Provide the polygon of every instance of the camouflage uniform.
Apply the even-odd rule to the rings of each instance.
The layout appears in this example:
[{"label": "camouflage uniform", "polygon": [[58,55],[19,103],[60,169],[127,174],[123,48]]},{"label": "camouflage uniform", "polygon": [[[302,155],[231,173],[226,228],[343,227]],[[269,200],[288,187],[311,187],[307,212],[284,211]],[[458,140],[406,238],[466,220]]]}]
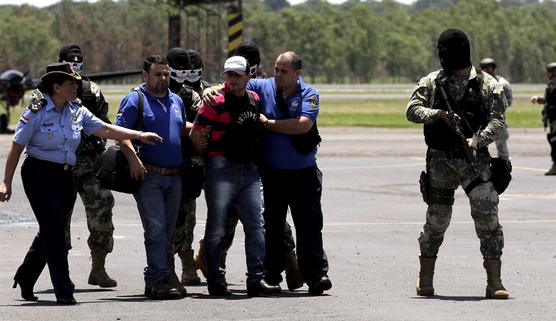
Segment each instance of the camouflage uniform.
[{"label": "camouflage uniform", "polygon": [[[107,253],[111,252],[113,248],[113,233],[114,227],[112,221],[112,209],[114,205],[114,198],[111,191],[102,188],[96,175],[97,171],[97,160],[104,147],[105,141],[94,136],[83,136],[81,144],[76,151],[77,157],[76,163],[73,169],[74,179],[74,200],[79,192],[85,208],[88,229],[90,233],[88,240],[88,245],[91,250],[100,250]],[[108,109],[108,104],[105,100],[99,87],[93,82],[84,80],[78,96],[82,101],[83,106],[87,107],[93,114],[109,124],[110,122],[107,117]],[[69,248],[71,248],[71,238],[70,234],[71,212],[67,219],[65,230],[66,232],[66,242]]]},{"label": "camouflage uniform", "polygon": [[[458,146],[453,146],[453,151],[432,148],[428,140],[427,169],[431,193],[437,195],[429,201],[425,224],[419,238],[422,257],[436,257],[451,219],[454,190],[461,185],[464,189],[471,188],[467,193],[471,208],[471,215],[475,223],[476,233],[480,240],[480,250],[485,260],[500,258],[504,244],[502,228],[498,221],[498,194],[489,180],[491,173],[487,146],[497,138],[505,126],[504,113],[507,105],[501,85],[488,74],[482,72],[482,81],[473,66],[469,77],[447,76],[442,69],[432,73],[421,79],[408,104],[406,114],[408,120],[417,123],[432,124],[436,122],[443,122],[440,118],[440,110],[445,109],[439,99],[436,80],[444,81],[450,95],[458,104],[462,99],[469,83],[475,81],[479,83],[478,94],[480,98],[477,103],[483,107],[487,116],[487,122],[474,136],[477,143],[477,160],[473,167],[466,159],[456,152]],[[473,188],[470,184],[476,184],[477,177],[482,180]]]},{"label": "camouflage uniform", "polygon": [[[544,106],[542,112],[543,120],[545,127],[549,128],[547,135],[547,139],[551,148],[551,157],[553,164],[553,168],[556,163],[556,84],[548,83],[548,84],[545,90],[544,101]],[[554,172],[552,170],[548,172]],[[554,173],[550,174],[554,176]]]},{"label": "camouflage uniform", "polygon": [[[509,138],[509,133],[507,123],[503,129],[499,136],[495,141],[496,146],[498,153],[498,157],[500,157],[509,160],[509,153],[507,145],[507,141]],[[494,75],[496,79],[503,87],[504,94],[507,102],[507,107],[511,106],[513,99],[513,95],[511,87],[508,81],[504,78],[498,75]]]},{"label": "camouflage uniform", "polygon": [[[204,169],[204,164],[201,157],[193,156],[192,149],[184,147],[184,157],[186,164],[182,174],[182,196],[175,229],[172,241],[172,254],[175,254],[192,249],[192,245],[194,234],[194,228],[196,224],[196,199],[199,195],[204,181],[203,175]],[[188,121],[192,122],[195,118],[198,110],[201,104],[201,99],[199,94],[191,88],[187,88],[187,93],[182,90],[178,93],[184,102]],[[182,142],[184,146],[190,146],[189,138],[185,138]]]}]

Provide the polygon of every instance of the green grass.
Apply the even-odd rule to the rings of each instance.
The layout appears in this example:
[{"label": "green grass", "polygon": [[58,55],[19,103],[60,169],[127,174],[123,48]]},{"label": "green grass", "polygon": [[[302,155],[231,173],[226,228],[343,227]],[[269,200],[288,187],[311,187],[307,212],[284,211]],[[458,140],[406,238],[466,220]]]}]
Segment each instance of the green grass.
[{"label": "green grass", "polygon": [[[417,128],[421,125],[410,123],[405,117],[405,110],[408,99],[395,99],[391,100],[381,99],[364,99],[360,100],[321,100],[319,119],[319,126],[351,126],[374,127],[397,128]],[[542,124],[540,112],[543,106],[531,104],[528,99],[514,99],[514,105],[507,110],[506,115],[507,121],[510,127],[517,128],[540,128]],[[114,121],[121,99],[114,96],[119,95],[122,97],[126,93],[114,92],[108,92],[110,108],[109,111],[109,119]],[[21,111],[20,107],[12,108],[11,123],[15,124],[19,118]]]},{"label": "green grass", "polygon": [[[421,126],[409,122],[405,117],[405,108],[407,103],[407,99],[386,100],[367,99],[363,100],[321,101],[319,117],[319,125],[324,126],[354,126],[375,127],[398,128],[412,128]],[[542,105],[532,105],[528,99],[519,99],[514,101],[514,105],[506,111],[507,122],[510,127],[519,128],[537,128],[542,126],[540,112]]]}]

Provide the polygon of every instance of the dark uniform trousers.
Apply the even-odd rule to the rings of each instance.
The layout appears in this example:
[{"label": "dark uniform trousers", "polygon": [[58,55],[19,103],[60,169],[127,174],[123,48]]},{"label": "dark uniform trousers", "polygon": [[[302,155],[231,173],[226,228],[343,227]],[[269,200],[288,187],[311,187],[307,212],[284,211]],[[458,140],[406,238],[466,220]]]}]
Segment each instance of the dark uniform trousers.
[{"label": "dark uniform trousers", "polygon": [[316,166],[300,169],[261,169],[261,176],[263,185],[264,203],[264,215],[266,235],[266,250],[265,267],[267,271],[267,280],[271,282],[281,282],[281,273],[285,267],[285,255],[284,228],[287,212],[289,206],[296,231],[297,253],[300,271],[309,286],[328,273],[328,261],[323,246],[322,236],[323,218],[321,206],[322,184],[322,173]]},{"label": "dark uniform trousers", "polygon": [[74,293],[69,276],[68,257],[68,250],[65,243],[64,228],[65,219],[72,207],[72,195],[73,189],[72,170],[64,169],[64,165],[38,159],[28,156],[21,167],[21,173],[24,189],[39,225],[39,230],[22,264],[17,271],[17,278],[28,284],[35,284],[45,265],[48,264],[50,275],[54,290],[57,295],[66,295]]}]

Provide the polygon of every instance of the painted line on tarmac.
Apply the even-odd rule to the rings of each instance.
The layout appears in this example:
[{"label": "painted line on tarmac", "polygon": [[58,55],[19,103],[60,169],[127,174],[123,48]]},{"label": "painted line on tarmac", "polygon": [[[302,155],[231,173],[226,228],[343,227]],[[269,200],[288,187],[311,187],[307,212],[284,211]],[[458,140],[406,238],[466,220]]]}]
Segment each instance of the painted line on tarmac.
[{"label": "painted line on tarmac", "polygon": [[331,167],[318,167],[324,170],[343,170],[364,169],[371,169],[392,168],[401,168],[411,166],[423,166],[423,162],[418,162],[420,163],[410,163],[400,164],[384,165],[380,165],[358,166],[353,166]]},{"label": "painted line on tarmac", "polygon": [[500,195],[500,199],[504,200],[519,199],[528,199],[532,200],[547,199],[556,199],[556,193],[505,193],[502,195]]},{"label": "painted line on tarmac", "polygon": [[530,167],[518,166],[513,166],[512,165],[513,169],[517,169],[526,171],[541,172],[545,172],[546,170],[546,169]]},{"label": "painted line on tarmac", "polygon": [[[379,225],[423,225],[425,221],[418,221],[420,222],[412,221],[399,221],[397,222],[332,222],[323,224],[326,226],[355,226],[362,225],[366,226]],[[501,220],[500,223],[505,224],[523,224],[523,223],[527,224],[550,223],[556,223],[556,219],[552,220]],[[450,225],[455,224],[475,224],[472,220],[468,221],[454,221],[450,222]]]},{"label": "painted line on tarmac", "polygon": [[[420,225],[424,224],[424,221],[394,221],[392,222],[332,222],[324,223],[325,226],[356,226],[389,225]],[[501,223],[508,224],[527,224],[550,223],[556,223],[556,219],[551,219],[547,220],[500,220]],[[138,223],[118,223],[117,226],[134,227],[142,227],[142,225]],[[475,223],[471,220],[467,221],[453,221],[449,224],[473,224]],[[204,226],[206,222],[204,221],[197,221],[196,225]],[[86,224],[72,224],[72,226],[86,226]]]}]

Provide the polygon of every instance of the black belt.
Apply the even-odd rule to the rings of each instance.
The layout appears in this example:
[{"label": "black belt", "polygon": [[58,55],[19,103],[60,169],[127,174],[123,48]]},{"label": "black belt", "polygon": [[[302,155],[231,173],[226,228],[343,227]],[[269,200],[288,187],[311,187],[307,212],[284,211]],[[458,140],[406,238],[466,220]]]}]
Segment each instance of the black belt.
[{"label": "black belt", "polygon": [[[427,151],[430,158],[437,158],[458,159],[466,159],[466,156],[464,152],[458,149],[454,150],[441,150],[430,148]],[[486,152],[488,152],[488,150],[482,148],[477,151],[477,154],[482,154]]]},{"label": "black belt", "polygon": [[37,166],[54,170],[60,170],[67,171],[72,169],[73,165],[66,164],[62,164],[49,161],[36,158],[28,155],[26,159],[26,162],[28,162]]}]

